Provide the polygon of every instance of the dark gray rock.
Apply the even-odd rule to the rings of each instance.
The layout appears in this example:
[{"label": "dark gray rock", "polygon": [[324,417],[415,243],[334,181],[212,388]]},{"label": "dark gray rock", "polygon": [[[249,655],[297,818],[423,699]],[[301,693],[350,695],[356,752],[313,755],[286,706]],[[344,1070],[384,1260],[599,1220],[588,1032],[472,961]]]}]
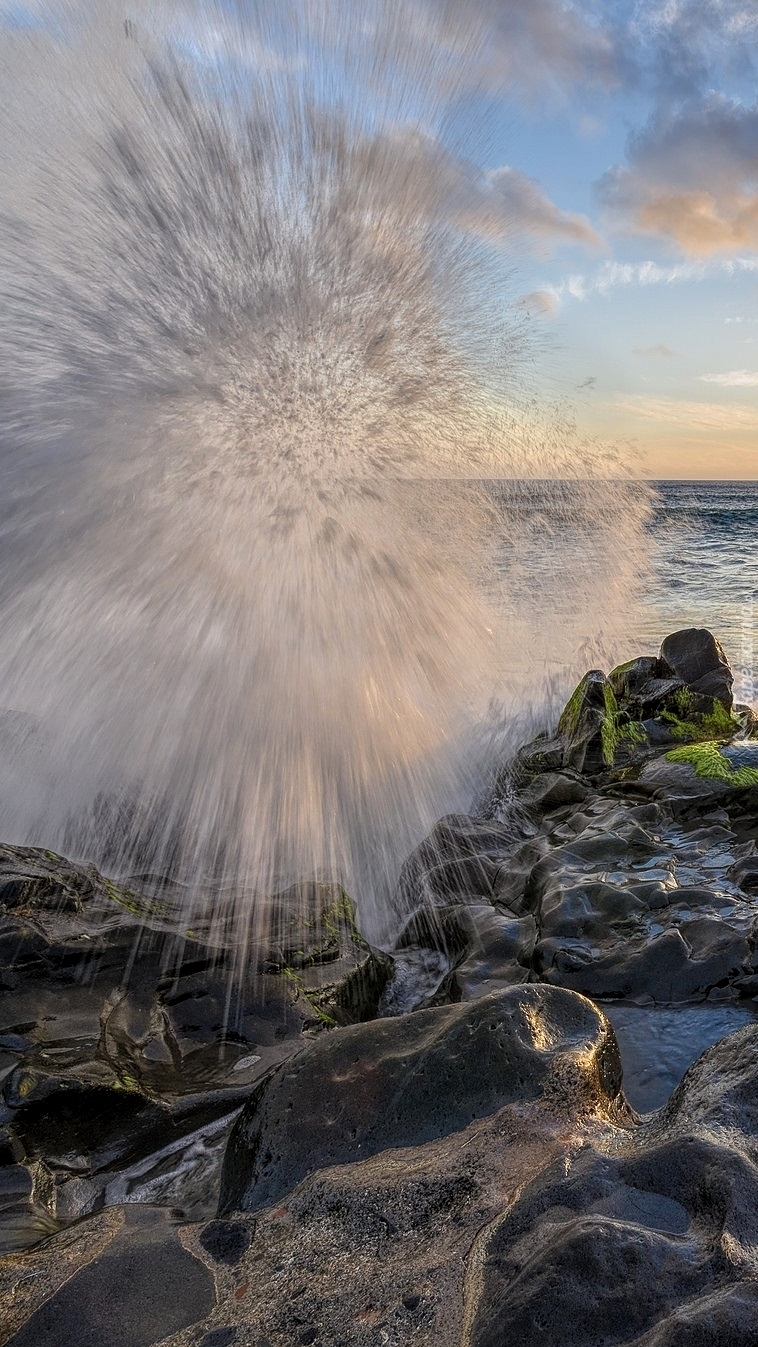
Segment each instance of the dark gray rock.
[{"label": "dark gray rock", "polygon": [[439,820],[429,835],[411,855],[402,868],[398,887],[397,906],[402,911],[422,914],[432,909],[448,906],[453,902],[479,901],[492,898],[499,870],[514,846],[514,831],[494,821],[485,822],[463,815],[449,815]]},{"label": "dark gray rock", "polygon": [[[750,1026],[736,1032],[707,1050],[687,1072],[663,1112],[663,1122],[685,1133],[696,1127],[716,1136],[724,1128],[739,1135],[739,1144],[754,1164],[758,1162],[758,1029]],[[755,1221],[758,1208],[756,1203],[751,1217]]]},{"label": "dark gray rock", "polygon": [[198,1347],[229,1347],[237,1341],[238,1331],[235,1326],[224,1326],[211,1330],[203,1336]]},{"label": "dark gray rock", "polygon": [[182,1098],[171,1106],[151,1101],[138,1093],[113,1089],[61,1088],[12,1112],[9,1124],[17,1154],[33,1177],[32,1201],[61,1223],[73,1221],[118,1201],[163,1200],[166,1205],[195,1205],[198,1217],[207,1214],[213,1199],[213,1181],[219,1170],[224,1140],[248,1092],[243,1089]]},{"label": "dark gray rock", "polygon": [[594,669],[585,675],[567,703],[558,722],[557,732],[564,744],[562,763],[581,772],[594,773],[613,764],[615,749],[615,723],[617,704],[612,688],[602,671]]},{"label": "dark gray rock", "polygon": [[219,1211],[254,1211],[280,1199],[311,1171],[379,1153],[388,1147],[416,1146],[456,1131],[514,1101],[537,1099],[549,1086],[575,1103],[589,1092],[613,1109],[620,1089],[620,1068],[614,1039],[605,1018],[587,1001],[551,988],[522,986],[466,1005],[418,1012],[412,1016],[347,1028],[338,1035],[322,1037],[292,1059],[254,1094],[232,1132],[224,1166]]},{"label": "dark gray rock", "polygon": [[255,1227],[249,1223],[225,1220],[213,1220],[204,1227],[199,1240],[201,1246],[214,1262],[229,1266],[236,1266],[245,1254],[251,1243]]},{"label": "dark gray rock", "polygon": [[459,998],[465,1000],[476,998],[510,985],[521,983],[527,979],[532,962],[537,936],[537,926],[533,916],[515,917],[488,905],[463,908],[460,923],[461,938],[465,937],[465,952],[455,967],[454,979]]},{"label": "dark gray rock", "polygon": [[543,733],[528,744],[519,749],[514,762],[514,768],[517,775],[527,779],[539,773],[547,771],[557,771],[564,764],[565,744],[561,737],[548,735]]},{"label": "dark gray rock", "polygon": [[532,1341],[536,1330],[547,1347],[569,1341],[576,1347],[618,1344],[633,1347],[683,1347],[690,1342],[741,1347],[756,1341],[758,1285],[753,1251],[758,1241],[758,1027],[748,1027],[712,1047],[690,1069],[659,1118],[605,1151],[588,1144],[568,1166],[559,1163],[544,1171],[484,1234],[469,1276],[469,1292],[475,1305],[466,1347],[504,1347],[513,1340]]},{"label": "dark gray rock", "polygon": [[[739,747],[708,742],[670,750],[666,755],[646,764],[639,773],[637,787],[655,799],[663,802],[676,819],[699,818],[717,806],[730,807],[737,796],[744,796],[743,807],[758,813],[758,771],[755,767],[758,755],[745,749],[745,757],[749,756],[748,777],[742,776]],[[749,776],[751,772],[756,772],[754,783]],[[716,764],[715,770],[710,764],[712,759]]]},{"label": "dark gray rock", "polygon": [[758,895],[758,854],[755,850],[755,843],[748,843],[751,849],[749,853],[740,857],[727,873],[728,878],[743,892],[753,897]]},{"label": "dark gray rock", "polygon": [[720,1301],[719,1328],[730,1347],[746,1347],[747,1308],[758,1309],[758,1289],[749,1268],[724,1254],[730,1237],[736,1247],[756,1236],[755,1199],[758,1194],[758,1172],[738,1152],[695,1138],[646,1148],[639,1157],[607,1158],[588,1146],[567,1170],[559,1164],[538,1179],[487,1234],[481,1251],[482,1267],[477,1307],[467,1344],[471,1347],[504,1347],[513,1341],[532,1342],[536,1331],[545,1347],[571,1347],[675,1341],[690,1313],[702,1322],[705,1301]]},{"label": "dark gray rock", "polygon": [[732,692],[733,678],[726,655],[717,639],[706,629],[687,628],[673,633],[665,638],[660,649],[660,658],[676,677],[682,680],[692,692],[719,701],[726,711],[731,711],[733,702]]},{"label": "dark gray rock", "polygon": [[271,900],[273,915],[270,925],[277,933],[277,943],[267,949],[259,961],[264,972],[283,977],[298,1008],[303,1014],[305,1027],[355,1023],[374,1017],[392,968],[391,958],[365,942],[357,927],[355,905],[340,884],[301,882]]},{"label": "dark gray rock", "polygon": [[215,1302],[214,1280],[207,1269],[184,1248],[163,1214],[135,1208],[127,1209],[124,1227],[108,1245],[106,1249],[62,1284],[27,1320],[8,1341],[10,1347],[111,1347],[147,1347],[205,1317]]},{"label": "dark gray rock", "polygon": [[203,1217],[214,1209],[222,1147],[236,1111],[254,1083],[301,1045],[305,1033],[375,1014],[392,965],[389,957],[370,948],[356,929],[354,907],[340,886],[310,884],[271,899],[272,926],[280,935],[279,943],[259,951],[260,975],[229,993],[235,954],[220,932],[216,945],[205,943],[200,931],[185,931],[181,895],[171,884],[115,884],[92,868],[37,849],[2,846],[0,850],[0,965],[5,992],[0,1005],[0,1043],[6,1058],[0,1078],[0,1115],[13,1145],[13,1164],[27,1175],[26,1219],[15,1200],[0,1217],[8,1233],[26,1228],[30,1239],[50,1224],[75,1220],[117,1201],[161,1201]]},{"label": "dark gray rock", "polygon": [[519,792],[519,801],[528,808],[538,813],[543,814],[570,804],[583,803],[591,794],[588,785],[577,777],[566,773],[547,772],[538,776]]},{"label": "dark gray rock", "polygon": [[643,656],[627,662],[613,669],[609,675],[608,680],[618,701],[625,702],[637,697],[641,690],[652,680],[660,677],[661,667],[659,660],[655,657]]}]

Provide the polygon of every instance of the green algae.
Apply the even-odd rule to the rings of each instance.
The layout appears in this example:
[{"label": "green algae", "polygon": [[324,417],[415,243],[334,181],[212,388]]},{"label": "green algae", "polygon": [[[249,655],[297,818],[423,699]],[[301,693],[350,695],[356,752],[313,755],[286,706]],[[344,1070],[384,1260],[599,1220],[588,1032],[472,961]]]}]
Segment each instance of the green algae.
[{"label": "green algae", "polygon": [[[602,761],[606,767],[613,767],[620,749],[632,750],[648,743],[648,735],[641,721],[625,719],[628,713],[621,709],[609,679],[600,684],[599,678],[585,675],[569,697],[558,722],[558,734],[570,740],[581,732],[583,715],[588,714],[587,733],[599,735]],[[687,688],[680,688],[667,699],[668,706],[654,718],[666,728],[673,739],[687,745],[730,741],[740,729],[740,721],[716,699],[712,699],[708,709],[702,710],[704,698]],[[588,704],[589,687],[598,687],[597,705]],[[612,675],[619,676],[635,662],[630,661],[617,667]]]},{"label": "green algae", "polygon": [[720,780],[736,788],[748,788],[758,786],[758,768],[733,767],[729,761],[721,752],[721,742],[710,742],[694,744],[669,751],[666,755],[667,760],[676,763],[682,763],[692,766],[698,777]]},{"label": "green algae", "polygon": [[[619,711],[615,695],[607,679],[601,685],[589,675],[585,675],[573,692],[566,703],[559,719],[557,729],[558,734],[571,740],[578,732],[584,710],[596,713],[599,719],[599,730],[603,763],[612,767],[619,740],[617,722]],[[600,686],[602,697],[602,706],[587,706],[587,692],[589,688]]]},{"label": "green algae", "polygon": [[99,883],[105,896],[112,902],[121,907],[135,917],[164,916],[167,910],[164,905],[139,895],[132,890],[120,886],[100,875]]},{"label": "green algae", "polygon": [[619,743],[619,734],[617,726],[618,714],[618,706],[614,692],[609,683],[605,682],[602,687],[603,695],[603,718],[600,730],[603,760],[606,766],[612,766],[614,762]]},{"label": "green algae", "polygon": [[618,727],[618,735],[619,739],[633,745],[640,745],[647,744],[648,740],[647,732],[641,722],[637,721],[631,721]]},{"label": "green algae", "polygon": [[335,1027],[338,1022],[335,1017],[329,1014],[318,1001],[320,997],[328,998],[332,988],[322,988],[319,993],[307,988],[301,974],[295,969],[289,966],[284,966],[281,970],[281,975],[287,979],[298,997],[302,997],[320,1023],[327,1027]]},{"label": "green algae", "polygon": [[565,705],[558,722],[557,731],[559,735],[573,736],[578,728],[584,703],[587,684],[587,675],[585,675],[572,693]]},{"label": "green algae", "polygon": [[713,699],[710,712],[694,711],[698,699],[686,689],[681,689],[675,696],[676,711],[667,710],[660,713],[659,719],[665,723],[672,737],[685,741],[698,742],[730,739],[740,730],[740,723],[718,700]]}]

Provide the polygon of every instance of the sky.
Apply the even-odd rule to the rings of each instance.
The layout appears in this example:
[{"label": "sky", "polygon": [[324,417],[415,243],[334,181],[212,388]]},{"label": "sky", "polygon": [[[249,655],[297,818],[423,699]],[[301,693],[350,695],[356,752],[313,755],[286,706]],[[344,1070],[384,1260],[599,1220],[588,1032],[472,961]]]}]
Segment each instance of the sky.
[{"label": "sky", "polygon": [[518,295],[541,336],[533,377],[543,390],[572,399],[580,428],[623,444],[629,461],[654,478],[757,478],[758,468],[758,9],[755,0],[644,0],[640,3],[566,4],[559,0],[505,0],[496,7],[502,48],[492,55],[502,79],[492,97],[492,129],[482,166],[493,191],[501,194],[516,242]]},{"label": "sky", "polygon": [[[401,9],[410,42],[419,32],[453,68],[476,48],[476,80],[457,92],[435,137],[451,155],[451,208],[463,229],[481,233],[508,273],[509,296],[533,335],[528,377],[535,396],[562,404],[575,416],[579,432],[618,444],[633,471],[656,478],[758,478],[758,0],[364,0],[360,15],[381,25],[383,8]],[[266,12],[268,0],[186,0],[198,60],[217,42],[224,53],[223,15]],[[54,0],[0,0],[0,24],[17,27],[53,12]],[[339,0],[269,0],[272,23],[293,4],[316,14]],[[174,13],[183,0],[165,0],[154,12]]]}]

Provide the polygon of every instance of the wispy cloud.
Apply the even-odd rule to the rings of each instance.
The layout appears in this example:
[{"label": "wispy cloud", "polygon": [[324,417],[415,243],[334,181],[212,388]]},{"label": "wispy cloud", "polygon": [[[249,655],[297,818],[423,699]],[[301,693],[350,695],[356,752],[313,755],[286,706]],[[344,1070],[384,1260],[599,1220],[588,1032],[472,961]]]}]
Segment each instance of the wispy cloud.
[{"label": "wispy cloud", "polygon": [[758,371],[751,371],[743,369],[722,373],[708,374],[699,376],[700,381],[726,387],[741,387],[758,386]]},{"label": "wispy cloud", "polygon": [[663,101],[680,101],[713,86],[719,75],[746,75],[755,64],[758,34],[758,13],[752,0],[636,0],[628,29],[627,40],[642,75],[652,84]]},{"label": "wispy cloud", "polygon": [[530,292],[520,297],[516,302],[518,307],[523,309],[530,313],[542,316],[554,316],[559,308],[559,301],[553,290],[542,289]]},{"label": "wispy cloud", "polygon": [[569,5],[560,0],[478,0],[493,31],[492,54],[492,72],[499,82],[504,76],[511,85],[533,92],[551,85],[557,88],[589,83],[608,87],[618,82],[623,68],[623,46],[620,33],[601,8],[589,3]]},{"label": "wispy cloud", "polygon": [[701,402],[693,400],[646,397],[642,395],[631,395],[614,400],[613,409],[620,414],[691,430],[706,430],[720,432],[744,430],[758,431],[758,406],[746,404]]},{"label": "wispy cloud", "polygon": [[670,359],[675,357],[678,353],[663,343],[658,343],[647,348],[637,347],[632,348],[634,354],[641,357],[649,357]]},{"label": "wispy cloud", "polygon": [[585,216],[561,210],[537,181],[512,166],[504,166],[487,172],[484,178],[483,189],[471,203],[474,217],[481,220],[483,232],[487,232],[488,216],[494,230],[525,235],[539,251],[550,251],[560,243],[579,244],[593,249],[602,248],[602,240]]},{"label": "wispy cloud", "polygon": [[758,258],[735,257],[664,265],[648,259],[638,263],[605,262],[592,274],[572,273],[557,285],[541,287],[554,295],[557,302],[567,298],[583,301],[595,296],[607,296],[617,289],[630,287],[667,286],[705,281],[720,277],[732,277],[744,274],[758,274]]}]

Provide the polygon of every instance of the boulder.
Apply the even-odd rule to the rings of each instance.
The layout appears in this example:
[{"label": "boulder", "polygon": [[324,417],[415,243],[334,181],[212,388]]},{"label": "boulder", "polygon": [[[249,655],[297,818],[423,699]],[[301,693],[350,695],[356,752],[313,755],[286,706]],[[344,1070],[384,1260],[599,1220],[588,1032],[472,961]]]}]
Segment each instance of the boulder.
[{"label": "boulder", "polygon": [[662,801],[678,818],[702,814],[715,805],[732,805],[738,796],[747,809],[758,807],[758,744],[751,742],[744,744],[726,744],[718,740],[685,745],[667,751],[665,755],[645,765],[639,774],[638,785],[653,797]]},{"label": "boulder", "polygon": [[642,656],[615,667],[607,679],[601,670],[587,672],[570,697],[559,719],[555,741],[546,741],[539,755],[539,740],[523,749],[516,759],[516,771],[522,777],[553,770],[559,765],[592,775],[644,762],[661,747],[710,740],[730,740],[749,722],[732,714],[732,674],[723,650],[710,632],[693,629],[674,633],[665,639],[659,657]]},{"label": "boulder", "polygon": [[[441,1125],[439,1093],[414,1089],[421,1058],[409,1065],[416,1121],[409,1130],[402,1075],[391,1094],[381,1091],[388,1079],[364,1053],[349,1072],[315,1077],[277,1100],[286,1107],[255,1144],[278,1147],[283,1131],[316,1143],[269,1204],[191,1226],[169,1225],[160,1211],[120,1208],[98,1215],[0,1267],[0,1311],[13,1347],[39,1342],[97,1341],[98,1347],[252,1343],[433,1342],[443,1347],[507,1347],[514,1340],[580,1347],[685,1347],[693,1341],[716,1347],[744,1347],[753,1340],[758,1298],[754,1250],[758,1245],[757,1116],[758,1028],[746,1029],[712,1048],[692,1067],[665,1109],[641,1125],[624,1113],[597,1057],[602,1018],[595,1008],[565,992],[537,1000],[520,995],[520,1013],[509,1018],[518,994],[512,992],[477,1003],[490,1019],[499,1013],[501,1046],[516,1071],[506,1089],[464,1115],[468,1060],[480,1044],[460,1052],[459,1023],[448,1011],[429,1012],[443,1039],[449,1031],[460,1088],[453,1125]],[[384,1113],[380,1148],[365,1147],[355,1125],[356,1097],[371,1117]],[[375,1027],[364,1024],[313,1040],[309,1054]],[[434,1051],[427,1066],[450,1102],[453,1094]],[[182,1305],[166,1286],[166,1276],[183,1289]],[[486,1055],[480,1078],[491,1077],[492,1057]]]},{"label": "boulder", "polygon": [[0,1116],[10,1147],[5,1164],[0,1149],[0,1187],[18,1194],[4,1219],[31,1240],[52,1223],[68,1223],[116,1201],[160,1201],[202,1215],[213,1209],[222,1150],[234,1117],[253,1084],[299,1047],[309,1033],[375,1014],[392,966],[390,957],[370,948],[357,930],[353,905],[339,885],[306,884],[271,899],[272,928],[281,938],[259,950],[259,973],[242,985],[235,977],[235,952],[222,933],[209,945],[197,929],[185,930],[179,886],[113,882],[94,869],[37,848],[0,847],[0,975],[5,991],[0,1008]]},{"label": "boulder", "polygon": [[618,701],[625,703],[637,697],[650,681],[659,679],[661,671],[660,661],[655,657],[641,656],[615,667],[608,676],[614,694]]},{"label": "boulder", "polygon": [[613,764],[617,741],[616,721],[618,710],[616,699],[611,686],[602,671],[592,670],[586,674],[570,697],[558,721],[557,732],[564,744],[563,765],[588,773],[596,772]]},{"label": "boulder", "polygon": [[392,961],[387,955],[369,946],[357,929],[355,905],[340,884],[312,882],[298,883],[271,900],[272,916],[269,927],[277,933],[277,942],[266,947],[259,959],[260,969],[270,975],[277,975],[288,984],[295,1005],[303,1011],[305,1027],[354,1023],[371,1018],[376,1014],[380,998],[392,971]]},{"label": "boulder", "polygon": [[219,1211],[254,1211],[280,1200],[310,1172],[398,1147],[418,1146],[457,1131],[511,1103],[537,1099],[548,1090],[563,1097],[571,1107],[604,1108],[611,1112],[620,1109],[620,1066],[613,1034],[601,1012],[582,998],[557,990],[534,986],[520,986],[464,1005],[421,1011],[406,1017],[350,1027],[337,1034],[321,1037],[289,1061],[254,1093],[233,1130],[224,1164]]},{"label": "boulder", "polygon": [[755,1340],[758,1288],[754,1250],[758,1244],[758,1108],[758,1027],[744,1028],[710,1049],[692,1066],[659,1118],[609,1149],[589,1143],[567,1165],[558,1163],[543,1171],[508,1210],[485,1231],[469,1270],[468,1291],[473,1310],[465,1347],[504,1347],[513,1340],[532,1342],[536,1330],[546,1347],[595,1347],[598,1343],[630,1347],[684,1347],[693,1341],[715,1347],[744,1347]]},{"label": "boulder", "polygon": [[733,678],[726,655],[717,639],[706,629],[688,628],[676,632],[666,637],[661,646],[660,657],[674,677],[681,679],[691,692],[707,699],[716,699],[727,712],[731,712],[733,702],[732,693]]},{"label": "boulder", "polygon": [[428,836],[416,849],[402,867],[395,904],[399,912],[420,914],[458,902],[479,901],[492,898],[502,863],[514,847],[514,829],[493,821],[485,821],[462,815],[448,815],[439,820]]},{"label": "boulder", "polygon": [[588,1145],[567,1167],[557,1164],[540,1176],[487,1232],[481,1244],[475,1287],[476,1307],[465,1347],[505,1347],[514,1341],[533,1342],[535,1330],[546,1347],[594,1347],[621,1343],[638,1347],[696,1341],[740,1347],[751,1341],[758,1304],[758,1286],[750,1260],[730,1259],[727,1250],[750,1247],[756,1235],[755,1201],[758,1194],[758,1172],[736,1148],[697,1138],[666,1140],[629,1145],[619,1157],[607,1156]]}]

